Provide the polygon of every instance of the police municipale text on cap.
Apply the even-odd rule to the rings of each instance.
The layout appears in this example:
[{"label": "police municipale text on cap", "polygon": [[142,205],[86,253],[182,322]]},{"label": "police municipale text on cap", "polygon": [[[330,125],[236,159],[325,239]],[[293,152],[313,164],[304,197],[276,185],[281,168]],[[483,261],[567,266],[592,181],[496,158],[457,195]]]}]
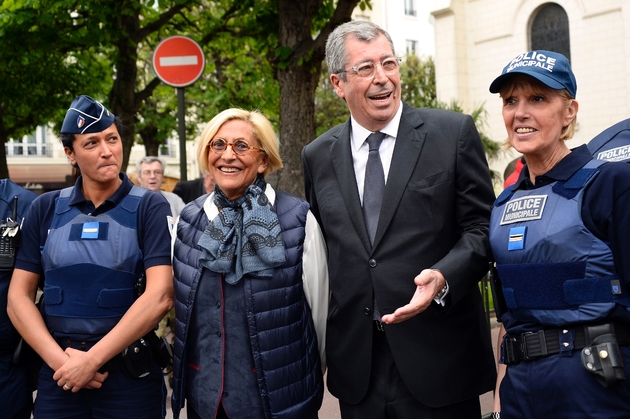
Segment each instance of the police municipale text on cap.
[{"label": "police municipale text on cap", "polygon": [[523,74],[534,78],[542,83],[552,89],[559,90],[566,89],[573,98],[576,98],[577,88],[577,83],[569,62],[565,56],[559,53],[545,50],[534,50],[519,55],[510,61],[503,69],[502,74],[495,79],[491,84],[489,89],[491,93],[499,93],[503,84],[507,79],[516,74]]}]

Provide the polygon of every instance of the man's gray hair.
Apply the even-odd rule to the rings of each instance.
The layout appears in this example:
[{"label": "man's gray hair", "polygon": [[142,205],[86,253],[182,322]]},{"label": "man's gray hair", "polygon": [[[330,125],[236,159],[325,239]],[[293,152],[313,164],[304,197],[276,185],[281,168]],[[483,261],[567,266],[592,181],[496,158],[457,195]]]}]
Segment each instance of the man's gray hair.
[{"label": "man's gray hair", "polygon": [[141,165],[144,164],[150,164],[156,162],[156,161],[160,163],[162,172],[164,173],[165,167],[165,163],[161,158],[154,156],[146,156],[139,160],[138,161],[136,166],[137,172],[139,175],[141,171]]},{"label": "man's gray hair", "polygon": [[391,47],[393,56],[395,56],[395,51],[392,39],[388,33],[377,25],[368,21],[351,21],[337,27],[329,36],[326,43],[326,61],[329,75],[334,74],[340,74],[341,79],[346,81],[346,73],[343,72],[348,64],[349,55],[345,44],[349,35],[361,41],[370,42],[382,34],[386,37]]}]

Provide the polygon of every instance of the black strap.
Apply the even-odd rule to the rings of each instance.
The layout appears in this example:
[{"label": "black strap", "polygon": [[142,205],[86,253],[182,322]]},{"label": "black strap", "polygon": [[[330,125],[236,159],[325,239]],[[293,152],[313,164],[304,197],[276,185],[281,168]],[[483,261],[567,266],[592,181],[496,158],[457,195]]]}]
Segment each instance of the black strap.
[{"label": "black strap", "polygon": [[[563,335],[574,334],[573,339],[573,350],[580,350],[589,344],[600,332],[612,331],[616,337],[619,346],[630,346],[630,325],[623,323],[607,323],[602,325],[575,325],[562,329],[558,329],[540,330],[536,332],[527,332],[514,337],[506,336],[504,340],[504,350],[503,359],[504,363],[508,365],[517,363],[521,361],[530,361],[542,357],[559,353],[561,350],[561,340],[564,342],[571,342],[569,335],[562,340]],[[566,347],[570,344],[565,343]]]}]

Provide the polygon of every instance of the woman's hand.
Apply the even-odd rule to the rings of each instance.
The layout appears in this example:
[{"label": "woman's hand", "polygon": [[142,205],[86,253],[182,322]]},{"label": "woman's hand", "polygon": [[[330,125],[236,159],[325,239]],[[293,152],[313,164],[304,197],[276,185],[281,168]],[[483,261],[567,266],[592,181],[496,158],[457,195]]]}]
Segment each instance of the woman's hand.
[{"label": "woman's hand", "polygon": [[73,348],[67,348],[65,352],[68,356],[68,360],[58,369],[54,372],[53,379],[65,390],[71,389],[74,393],[83,388],[92,389],[100,388],[107,377],[108,373],[99,373],[97,369],[101,368],[88,352],[81,351]]}]

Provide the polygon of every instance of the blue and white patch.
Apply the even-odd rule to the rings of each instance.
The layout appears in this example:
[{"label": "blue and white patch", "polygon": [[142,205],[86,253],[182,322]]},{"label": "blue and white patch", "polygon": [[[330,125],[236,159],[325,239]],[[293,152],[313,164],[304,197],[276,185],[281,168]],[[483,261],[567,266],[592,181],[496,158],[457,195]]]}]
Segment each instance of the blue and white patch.
[{"label": "blue and white patch", "polygon": [[531,195],[509,201],[506,205],[499,225],[505,225],[519,222],[537,220],[542,218],[543,213],[547,198],[547,195]]},{"label": "blue and white patch", "polygon": [[624,145],[624,146],[613,148],[606,150],[598,152],[596,156],[596,160],[603,160],[607,161],[614,162],[624,161],[630,159],[630,145]]},{"label": "blue and white patch", "polygon": [[508,251],[520,250],[524,249],[527,226],[519,226],[510,228],[509,238],[508,245]]},{"label": "blue and white patch", "polygon": [[99,230],[99,222],[85,222],[87,223],[83,223],[81,235],[82,240],[83,239],[96,239],[98,238]]}]

